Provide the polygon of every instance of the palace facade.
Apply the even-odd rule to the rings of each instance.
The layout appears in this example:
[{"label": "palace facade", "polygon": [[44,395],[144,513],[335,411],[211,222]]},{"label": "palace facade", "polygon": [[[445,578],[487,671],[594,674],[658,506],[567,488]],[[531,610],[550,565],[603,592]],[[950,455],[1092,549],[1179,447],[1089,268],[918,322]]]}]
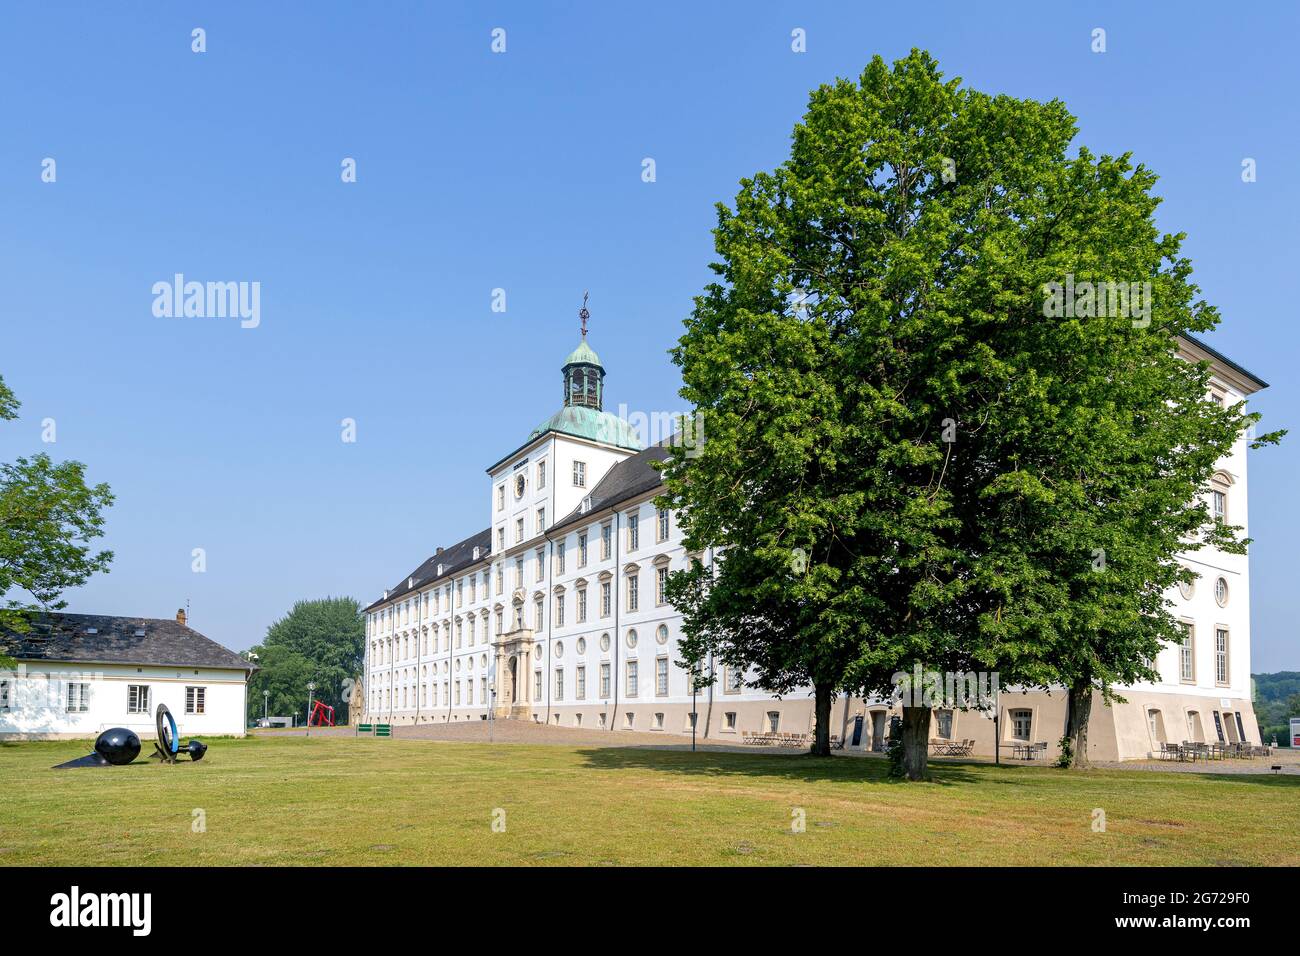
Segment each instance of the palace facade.
[{"label": "palace facade", "polygon": [[[402,724],[507,719],[604,730],[697,735],[710,742],[740,742],[752,732],[809,732],[813,719],[811,691],[777,697],[746,682],[746,674],[719,666],[712,685],[693,695],[677,649],[681,617],[663,597],[667,575],[688,561],[673,514],[653,504],[662,484],[653,464],[668,457],[664,445],[645,446],[628,422],[604,410],[605,370],[583,333],[582,343],[563,363],[563,406],[487,470],[488,528],[436,552],[366,609],[365,719]],[[1166,741],[1260,741],[1251,703],[1248,558],[1206,549],[1185,559],[1198,574],[1196,585],[1170,594],[1188,635],[1183,646],[1164,648],[1157,662],[1160,683],[1118,689],[1128,702],[1109,707],[1095,700],[1089,733],[1092,759],[1142,759]],[[939,710],[931,728],[937,738],[975,741],[975,753],[1044,741],[1050,759],[1065,728],[1065,694],[1002,689],[995,712]],[[898,712],[888,701],[840,698],[833,712],[832,731],[851,748],[882,750],[890,718]],[[1207,495],[1216,514],[1247,527],[1246,440],[1243,436],[1220,464]],[[1211,363],[1213,399],[1233,404],[1267,384],[1197,340],[1181,342],[1184,358]]]}]

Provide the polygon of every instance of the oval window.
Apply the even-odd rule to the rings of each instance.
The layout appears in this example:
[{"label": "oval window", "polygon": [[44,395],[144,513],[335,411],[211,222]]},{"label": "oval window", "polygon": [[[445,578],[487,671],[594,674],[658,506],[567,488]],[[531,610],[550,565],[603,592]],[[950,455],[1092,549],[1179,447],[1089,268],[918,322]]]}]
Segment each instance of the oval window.
[{"label": "oval window", "polygon": [[1228,586],[1225,578],[1219,576],[1215,583],[1215,600],[1219,606],[1226,606],[1228,599]]}]

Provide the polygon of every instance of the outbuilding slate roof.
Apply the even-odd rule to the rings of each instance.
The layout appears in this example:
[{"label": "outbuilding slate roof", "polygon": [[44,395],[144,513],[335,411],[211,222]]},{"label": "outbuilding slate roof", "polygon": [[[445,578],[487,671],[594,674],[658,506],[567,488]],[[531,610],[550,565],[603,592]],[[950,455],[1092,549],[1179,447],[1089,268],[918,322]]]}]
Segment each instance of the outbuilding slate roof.
[{"label": "outbuilding slate roof", "polygon": [[30,631],[22,633],[0,628],[0,652],[18,660],[107,664],[124,664],[233,669],[250,672],[257,668],[240,656],[176,620],[63,613],[43,614],[34,620]]}]

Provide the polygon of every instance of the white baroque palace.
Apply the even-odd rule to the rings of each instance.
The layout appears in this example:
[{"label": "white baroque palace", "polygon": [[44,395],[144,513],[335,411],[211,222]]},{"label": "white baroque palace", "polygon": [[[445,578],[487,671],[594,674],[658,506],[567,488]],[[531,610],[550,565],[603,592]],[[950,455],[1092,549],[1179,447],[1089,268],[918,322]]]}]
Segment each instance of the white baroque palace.
[{"label": "white baroque palace", "polygon": [[[589,729],[699,735],[714,742],[739,742],[752,733],[806,733],[813,720],[811,691],[777,697],[746,682],[746,675],[720,666],[694,699],[677,649],[681,617],[662,595],[666,576],[688,561],[673,514],[653,505],[662,483],[652,463],[668,457],[662,444],[645,448],[629,423],[603,410],[605,371],[583,332],[583,342],[563,363],[564,406],[486,471],[490,527],[436,552],[365,610],[367,636],[364,676],[366,720],[402,724],[510,719]],[[1195,586],[1169,595],[1188,635],[1185,645],[1167,647],[1158,657],[1160,684],[1119,688],[1127,703],[1107,707],[1095,700],[1089,733],[1092,759],[1142,759],[1166,742],[1261,742],[1251,703],[1248,558],[1203,549],[1185,560],[1199,574]],[[1051,758],[1065,727],[1065,694],[1004,689],[992,710],[938,710],[931,728],[936,738],[974,742],[975,754],[1043,741]],[[887,701],[842,699],[834,706],[832,731],[850,748],[882,749],[894,707]],[[1207,494],[1209,506],[1233,524],[1247,526],[1246,441],[1244,435],[1220,464]],[[1211,364],[1213,400],[1233,404],[1267,384],[1197,340],[1180,342],[1183,357]]]}]

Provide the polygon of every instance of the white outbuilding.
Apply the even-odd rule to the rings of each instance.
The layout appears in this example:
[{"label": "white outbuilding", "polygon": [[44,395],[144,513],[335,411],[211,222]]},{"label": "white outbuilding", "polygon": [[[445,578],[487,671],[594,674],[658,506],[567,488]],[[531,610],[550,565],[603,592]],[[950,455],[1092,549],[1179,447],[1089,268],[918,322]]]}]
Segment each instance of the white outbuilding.
[{"label": "white outbuilding", "polygon": [[44,739],[93,738],[109,727],[127,727],[143,737],[155,737],[155,708],[164,702],[176,719],[183,737],[244,736],[247,710],[247,682],[255,665],[187,626],[185,611],[179,610],[175,619],[163,619],[55,613],[36,616],[27,631],[0,630],[0,739]]}]

